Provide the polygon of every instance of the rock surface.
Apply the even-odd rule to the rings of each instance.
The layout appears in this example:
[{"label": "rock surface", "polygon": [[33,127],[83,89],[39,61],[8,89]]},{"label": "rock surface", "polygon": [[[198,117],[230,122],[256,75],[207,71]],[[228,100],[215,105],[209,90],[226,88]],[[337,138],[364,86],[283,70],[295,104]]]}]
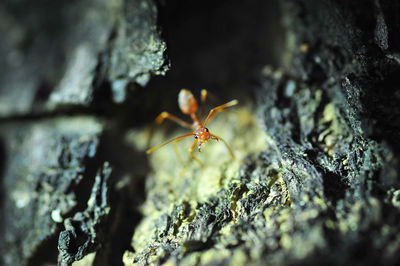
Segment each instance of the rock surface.
[{"label": "rock surface", "polygon": [[[103,91],[104,84],[111,84],[115,102],[122,102],[125,98],[125,87],[130,82],[136,82],[142,85],[146,84],[151,74],[164,74],[169,65],[163,60],[166,46],[159,36],[156,21],[157,17],[156,6],[150,0],[118,1],[93,0],[77,3],[62,1],[57,4],[51,4],[44,0],[33,3],[24,0],[19,3],[13,1],[3,1],[0,5],[2,11],[0,35],[4,41],[0,48],[1,57],[0,96],[0,117],[20,116],[53,112],[68,106],[89,107]],[[26,14],[25,9],[31,10]]]},{"label": "rock surface", "polygon": [[[169,170],[165,166],[156,171],[148,189],[148,201],[152,202],[144,207],[145,217],[153,217],[143,221],[136,231],[131,244],[137,252],[127,252],[124,257],[125,265],[167,264],[172,265],[263,265],[266,260],[273,265],[334,264],[383,264],[396,265],[399,261],[399,228],[396,221],[399,217],[397,198],[399,185],[398,134],[398,105],[399,63],[396,56],[399,50],[397,35],[389,33],[399,31],[398,16],[391,13],[388,1],[375,1],[363,6],[360,2],[308,1],[287,1],[281,4],[287,35],[287,52],[291,54],[285,68],[276,72],[267,66],[263,72],[260,86],[257,90],[257,101],[265,130],[270,140],[265,151],[249,157],[234,175],[227,166],[223,184],[216,184],[215,193],[199,200],[194,193],[182,196],[181,185],[186,190],[203,192],[211,187],[186,180],[184,174],[181,181],[170,181],[174,188],[164,189],[170,182],[164,181],[163,190],[152,183],[162,182]],[[235,134],[244,139],[250,127],[244,127]],[[221,175],[206,172],[219,180]],[[196,180],[200,174],[188,174]],[[396,4],[391,7],[398,11],[400,7]],[[164,166],[158,162],[153,167]]]},{"label": "rock surface", "polygon": [[71,212],[75,211],[85,196],[76,192],[83,191],[82,186],[90,185],[93,177],[88,175],[87,161],[95,156],[97,149],[102,126],[91,117],[77,117],[75,118],[61,118],[38,121],[8,123],[7,125],[2,125],[0,132],[3,151],[5,155],[2,178],[2,189],[1,230],[2,240],[0,244],[3,254],[1,259],[3,265],[25,265],[27,261],[50,247],[55,251],[48,256],[55,261],[56,239],[60,224]]},{"label": "rock surface", "polygon": [[[327,265],[398,265],[400,261],[400,183],[399,178],[400,152],[400,92],[400,4],[390,0],[346,1],[291,0],[279,1],[205,1],[193,3],[182,1],[121,0],[117,1],[93,0],[76,3],[63,0],[56,5],[44,0],[35,2],[6,0],[0,3],[0,90],[0,253],[0,265],[265,265]],[[210,131],[226,140],[237,158],[231,159],[222,142],[208,142],[197,155],[206,167],[202,170],[186,152],[192,140],[179,143],[178,150],[184,164],[180,166],[172,144],[157,151],[149,157],[145,154],[154,117],[161,111],[169,111],[181,117],[176,102],[177,93],[181,87],[191,88],[196,95],[205,86],[210,92],[206,108],[237,98],[241,105],[220,114],[209,126]],[[166,124],[154,130],[150,143],[154,145],[185,132]]]},{"label": "rock surface", "polygon": [[[2,41],[0,48],[0,165],[1,181],[0,248],[1,252],[0,265],[33,265],[56,264],[59,250],[58,264],[67,265],[102,247],[97,260],[104,261],[104,266],[122,262],[122,253],[126,247],[115,242],[112,252],[102,241],[113,239],[110,232],[122,234],[133,230],[117,228],[125,221],[133,225],[139,214],[130,208],[125,201],[135,202],[128,194],[130,183],[139,182],[145,163],[128,173],[136,175],[136,182],[125,181],[117,193],[110,189],[124,173],[125,162],[104,155],[124,151],[130,159],[139,156],[120,142],[121,133],[109,129],[114,122],[106,119],[107,115],[124,112],[125,106],[117,110],[116,103],[126,102],[128,92],[135,90],[127,84],[136,83],[144,86],[151,75],[162,75],[168,68],[168,61],[164,59],[166,46],[157,27],[157,9],[155,4],[148,0],[126,1],[113,1],[93,0],[81,2],[62,1],[57,4],[44,0],[33,3],[26,1],[1,1],[0,6],[0,37]],[[118,198],[124,207],[118,207]],[[117,164],[119,169],[111,170]],[[138,163],[144,159],[135,159]]]}]

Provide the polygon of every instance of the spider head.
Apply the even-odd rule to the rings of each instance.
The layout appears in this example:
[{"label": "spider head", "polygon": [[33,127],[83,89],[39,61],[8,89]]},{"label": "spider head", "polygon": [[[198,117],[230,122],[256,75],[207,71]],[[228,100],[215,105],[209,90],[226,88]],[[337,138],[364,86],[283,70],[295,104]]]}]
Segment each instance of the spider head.
[{"label": "spider head", "polygon": [[201,149],[201,145],[207,142],[212,136],[208,129],[209,128],[204,127],[200,127],[195,130],[194,138],[198,140],[199,144],[198,145],[198,150],[200,153]]}]

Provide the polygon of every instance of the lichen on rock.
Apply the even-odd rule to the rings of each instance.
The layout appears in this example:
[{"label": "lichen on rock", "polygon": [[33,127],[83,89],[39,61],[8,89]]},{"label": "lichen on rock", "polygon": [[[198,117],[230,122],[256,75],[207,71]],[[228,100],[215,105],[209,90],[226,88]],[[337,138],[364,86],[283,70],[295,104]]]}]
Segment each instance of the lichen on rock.
[{"label": "lichen on rock", "polygon": [[[260,179],[255,179],[251,182],[263,182],[265,191],[254,186],[257,191],[252,191],[252,184],[245,184],[245,178],[249,179],[247,169],[243,169],[243,164],[248,165],[253,157],[260,156],[260,151],[264,150],[267,145],[267,137],[258,125],[256,117],[250,112],[251,108],[238,106],[227,113],[220,114],[209,126],[210,131],[226,140],[234,151],[235,159],[231,158],[222,142],[210,141],[203,147],[201,153],[196,151],[196,156],[204,163],[204,169],[195,161],[191,158],[187,151],[193,140],[179,142],[179,151],[185,165],[181,166],[174,153],[172,145],[164,147],[152,154],[153,173],[147,181],[147,199],[141,208],[145,217],[136,230],[132,242],[135,253],[127,252],[124,257],[124,261],[127,266],[137,262],[140,266],[150,262],[160,263],[165,260],[177,263],[184,256],[188,256],[187,260],[192,260],[191,254],[206,248],[211,248],[216,238],[223,240],[228,247],[231,241],[239,241],[230,237],[226,230],[235,225],[244,211],[242,204],[247,204],[248,198],[259,197],[268,198],[269,190],[274,190],[273,196],[268,201],[277,201],[281,195],[280,186],[284,185],[272,166],[267,170],[263,170],[258,167],[252,170]],[[133,145],[141,146],[144,141],[139,133],[131,132]],[[261,172],[268,171],[272,174],[270,180],[262,180],[260,176]],[[160,142],[162,134],[158,133],[154,137],[152,142]],[[167,135],[178,135],[183,131],[179,130]],[[219,236],[218,231],[225,231],[225,236]],[[273,189],[274,184],[279,184]],[[256,194],[262,191],[262,195]],[[290,200],[286,199],[284,203]]]}]

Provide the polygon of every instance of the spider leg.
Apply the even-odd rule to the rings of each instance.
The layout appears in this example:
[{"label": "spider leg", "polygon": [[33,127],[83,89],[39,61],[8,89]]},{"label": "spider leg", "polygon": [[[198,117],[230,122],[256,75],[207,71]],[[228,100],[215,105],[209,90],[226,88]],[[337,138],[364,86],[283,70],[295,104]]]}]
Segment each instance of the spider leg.
[{"label": "spider leg", "polygon": [[169,113],[164,111],[165,112],[159,113],[161,114],[157,116],[156,121],[155,119],[156,124],[160,124],[166,119],[168,119],[184,127],[191,129],[193,128],[191,124],[185,121],[184,121],[177,117]]},{"label": "spider leg", "polygon": [[177,145],[180,141],[184,140],[186,138],[182,138],[178,139],[173,142],[174,146],[174,149],[179,162],[182,167],[184,166],[183,162],[180,156]]},{"label": "spider leg", "polygon": [[158,145],[147,150],[146,153],[149,154],[160,148],[173,141],[182,140],[185,138],[186,138],[193,135],[193,132],[192,132],[179,136],[173,138]]},{"label": "spider leg", "polygon": [[196,144],[197,144],[197,140],[196,138],[189,149],[189,152],[192,158],[197,161],[204,170],[204,166],[202,162],[193,154],[193,150]]},{"label": "spider leg", "polygon": [[214,119],[217,114],[227,108],[238,104],[238,99],[237,101],[236,99],[229,102],[211,109],[206,119],[205,118],[204,126],[205,126],[213,119]]},{"label": "spider leg", "polygon": [[212,134],[211,137],[212,139],[221,140],[225,145],[229,153],[232,158],[236,158],[235,157],[232,151],[226,141],[220,137]]},{"label": "spider leg", "polygon": [[205,103],[208,93],[209,92],[205,89],[204,89],[202,90],[201,91],[201,106],[200,121],[202,121],[204,117],[205,113]]}]

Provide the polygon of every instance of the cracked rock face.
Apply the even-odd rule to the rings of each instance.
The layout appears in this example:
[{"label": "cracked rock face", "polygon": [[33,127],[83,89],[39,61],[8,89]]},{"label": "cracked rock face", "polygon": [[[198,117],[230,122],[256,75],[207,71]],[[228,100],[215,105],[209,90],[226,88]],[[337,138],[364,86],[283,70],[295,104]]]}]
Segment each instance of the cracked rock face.
[{"label": "cracked rock face", "polygon": [[[162,181],[170,170],[166,167],[154,173],[155,183],[164,182],[163,189],[149,184],[148,200],[152,200],[155,207],[144,205],[145,216],[153,218],[143,221],[136,231],[131,243],[136,252],[127,252],[124,257],[125,265],[167,264],[172,265],[261,265],[266,261],[277,265],[332,264],[359,263],[363,264],[386,263],[394,266],[399,260],[398,227],[395,221],[399,216],[396,197],[398,189],[398,143],[395,139],[399,132],[396,114],[400,111],[396,107],[399,64],[396,58],[399,47],[387,28],[399,28],[398,22],[388,25],[393,16],[387,9],[388,2],[382,1],[369,2],[364,8],[358,2],[308,1],[287,1],[282,4],[283,18],[287,30],[288,52],[292,54],[287,67],[275,72],[271,67],[264,68],[257,93],[257,101],[262,123],[269,140],[266,150],[241,163],[241,167],[237,174],[228,174],[223,184],[216,184],[215,193],[205,198],[198,199],[195,194],[181,195],[180,182],[190,191],[207,190],[207,186],[199,186],[198,181],[179,180],[170,190],[165,189],[169,181]],[[156,205],[156,201],[167,202],[171,198],[177,198],[167,207]],[[248,131],[248,127],[234,134],[244,139]],[[361,17],[368,17],[373,28],[363,24]],[[387,40],[392,39],[390,50]],[[156,162],[155,167],[164,165]],[[190,175],[196,180],[196,174]]]},{"label": "cracked rock face", "polygon": [[[148,82],[150,75],[162,75],[168,68],[168,61],[164,60],[165,46],[157,27],[157,10],[153,1],[113,1],[93,0],[81,2],[60,1],[56,4],[44,0],[33,3],[26,1],[3,1],[0,5],[0,36],[2,40],[0,47],[0,139],[1,193],[0,244],[1,254],[0,265],[37,265],[57,263],[57,246],[60,251],[59,264],[68,265],[105,245],[101,242],[108,237],[103,234],[108,215],[114,217],[109,226],[117,227],[123,219],[109,209],[113,206],[116,211],[127,212],[132,218],[125,221],[135,220],[137,215],[127,208],[111,204],[109,199],[119,197],[121,201],[129,199],[126,189],[121,188],[118,195],[110,193],[109,184],[112,166],[105,162],[113,161],[121,167],[113,172],[113,179],[123,175],[122,159],[105,158],[101,156],[117,147],[124,150],[129,158],[134,158],[133,152],[111,138],[120,138],[117,133],[105,133],[108,124],[100,113],[114,112],[114,102],[125,102],[127,93],[133,90],[128,84],[137,83],[143,86]],[[111,258],[103,263],[115,264]],[[113,232],[124,232],[117,228]],[[113,252],[108,252],[109,256],[114,256]]]},{"label": "cracked rock face", "polygon": [[[45,0],[32,2],[7,0],[0,3],[0,217],[0,265],[265,265],[348,265],[398,265],[400,260],[400,184],[399,179],[400,151],[400,92],[400,4],[391,0],[345,1],[292,0],[278,1],[206,1],[97,0],[51,3]],[[205,110],[237,98],[240,104],[220,114],[206,127],[229,144],[236,157],[231,158],[223,142],[209,141],[195,154],[206,167],[201,168],[187,152],[193,138],[180,142],[176,147],[183,163],[179,164],[172,142],[148,156],[145,149],[187,132],[166,122],[155,128],[150,125],[159,113],[166,110],[189,122],[191,117],[180,114],[176,99],[181,87],[189,89],[197,96],[204,87],[209,91]]]},{"label": "cracked rock face", "polygon": [[37,252],[40,252],[41,246],[48,241],[50,243],[64,217],[74,210],[82,199],[80,195],[70,192],[72,188],[90,183],[89,176],[85,176],[87,168],[85,162],[96,154],[97,147],[102,126],[92,118],[86,117],[79,117],[75,118],[62,118],[28,122],[17,122],[3,125],[0,131],[5,156],[2,180],[2,226],[1,231],[2,237],[1,247],[3,252],[2,261],[4,265],[18,264],[22,265]]}]

